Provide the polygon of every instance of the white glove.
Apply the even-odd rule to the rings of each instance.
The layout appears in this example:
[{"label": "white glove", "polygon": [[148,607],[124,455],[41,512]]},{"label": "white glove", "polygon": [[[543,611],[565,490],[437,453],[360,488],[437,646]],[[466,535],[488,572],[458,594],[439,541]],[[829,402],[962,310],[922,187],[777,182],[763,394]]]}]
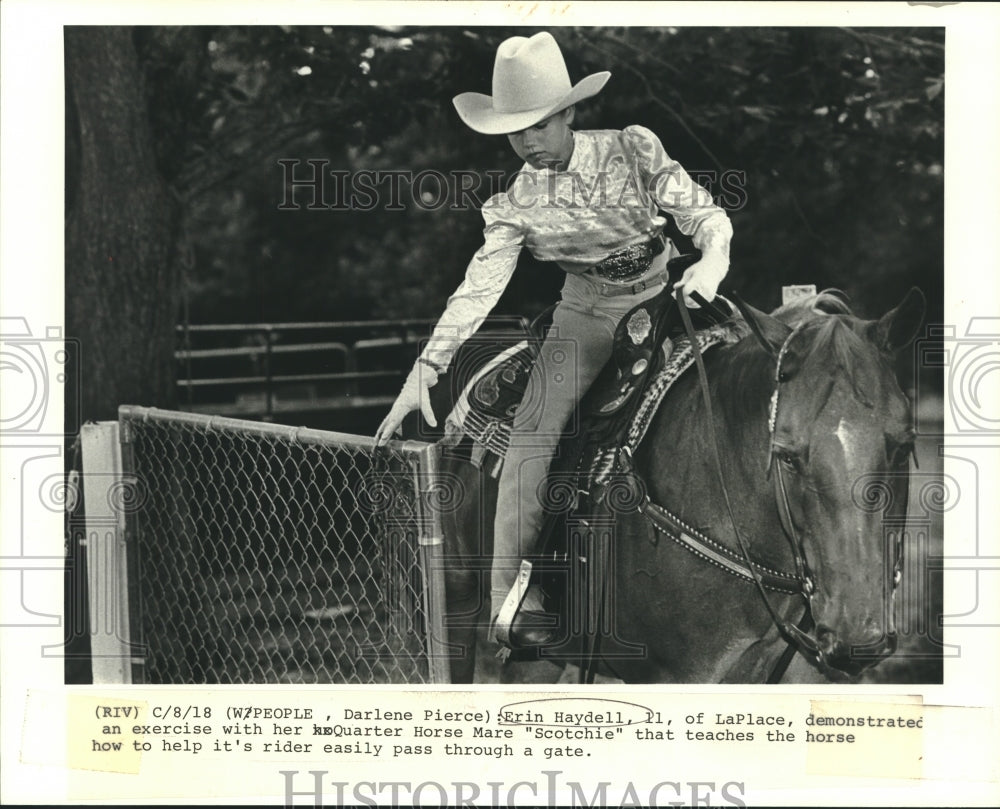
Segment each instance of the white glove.
[{"label": "white glove", "polygon": [[724,254],[717,252],[707,252],[701,259],[686,270],[680,281],[674,285],[675,293],[682,290],[686,306],[697,308],[697,304],[690,297],[691,293],[696,291],[710,302],[715,296],[719,285],[728,272],[729,262]]},{"label": "white glove", "polygon": [[417,362],[406,379],[402,389],[389,412],[376,432],[375,439],[376,446],[383,444],[398,430],[405,416],[413,410],[420,409],[426,421],[432,426],[437,426],[429,396],[429,389],[437,383],[438,375],[435,369],[424,363]]}]

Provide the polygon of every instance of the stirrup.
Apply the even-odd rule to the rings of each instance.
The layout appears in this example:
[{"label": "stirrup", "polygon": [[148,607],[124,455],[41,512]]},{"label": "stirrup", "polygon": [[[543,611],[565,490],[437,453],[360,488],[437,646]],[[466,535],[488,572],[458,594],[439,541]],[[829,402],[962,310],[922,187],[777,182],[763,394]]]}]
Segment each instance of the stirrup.
[{"label": "stirrup", "polygon": [[[491,636],[500,646],[496,656],[502,662],[506,662],[514,650],[547,645],[552,630],[556,629],[557,621],[551,619],[551,626],[546,626],[550,618],[545,612],[529,611],[522,611],[521,607],[529,590],[532,567],[532,563],[526,560],[522,560],[515,582],[503,603],[491,626]],[[545,633],[540,637],[536,636],[525,642],[517,640],[519,620],[529,616],[541,620],[542,626],[526,627],[522,625],[520,630],[530,635],[531,631]]]},{"label": "stirrup", "polygon": [[512,647],[510,634],[514,619],[527,594],[532,570],[532,563],[526,560],[522,560],[516,579],[495,618],[491,632],[494,638],[501,646],[497,656],[505,660],[510,654]]}]

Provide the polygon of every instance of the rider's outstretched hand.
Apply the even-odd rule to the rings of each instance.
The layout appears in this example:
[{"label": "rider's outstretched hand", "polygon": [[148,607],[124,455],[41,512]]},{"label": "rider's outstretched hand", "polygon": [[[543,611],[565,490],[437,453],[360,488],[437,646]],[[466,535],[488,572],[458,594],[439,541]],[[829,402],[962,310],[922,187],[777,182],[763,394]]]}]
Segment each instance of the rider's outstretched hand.
[{"label": "rider's outstretched hand", "polygon": [[438,425],[430,402],[429,391],[438,381],[438,375],[434,368],[417,361],[406,380],[402,389],[392,407],[375,434],[375,446],[383,445],[398,430],[403,420],[408,413],[419,408],[425,419],[432,427]]}]

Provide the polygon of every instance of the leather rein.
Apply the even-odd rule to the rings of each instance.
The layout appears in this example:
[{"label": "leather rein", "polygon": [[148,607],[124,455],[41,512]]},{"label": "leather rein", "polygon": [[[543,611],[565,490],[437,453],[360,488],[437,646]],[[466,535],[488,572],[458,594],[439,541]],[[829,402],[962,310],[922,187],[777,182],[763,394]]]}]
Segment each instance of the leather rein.
[{"label": "leather rein", "polygon": [[[768,425],[771,442],[770,467],[773,471],[774,490],[781,524],[791,547],[795,565],[797,589],[788,586],[790,577],[768,571],[752,560],[749,550],[738,528],[725,479],[715,428],[715,421],[708,381],[700,348],[683,295],[677,295],[677,301],[684,327],[692,348],[707,417],[716,470],[725,503],[743,562],[742,570],[734,570],[733,559],[727,566],[723,554],[706,552],[705,541],[724,553],[727,549],[703,537],[701,543],[692,543],[690,536],[683,537],[687,546],[696,545],[696,553],[746,578],[748,572],[775,626],[788,645],[769,675],[767,683],[779,683],[796,651],[816,659],[820,656],[817,643],[808,633],[812,626],[811,602],[815,587],[803,544],[792,519],[787,491],[780,463],[774,462],[776,448],[774,442],[780,387],[783,381],[782,362],[792,339],[798,332],[793,328],[776,355],[775,388],[771,398]],[[767,592],[767,589],[801,594],[806,602],[806,609],[797,626],[780,617]],[[659,529],[665,523],[672,532],[684,527],[663,508],[651,502],[647,495],[646,502],[638,510]],[[691,296],[699,305],[710,309],[714,307],[695,291]],[[748,324],[756,333],[756,326],[748,318]]]}]

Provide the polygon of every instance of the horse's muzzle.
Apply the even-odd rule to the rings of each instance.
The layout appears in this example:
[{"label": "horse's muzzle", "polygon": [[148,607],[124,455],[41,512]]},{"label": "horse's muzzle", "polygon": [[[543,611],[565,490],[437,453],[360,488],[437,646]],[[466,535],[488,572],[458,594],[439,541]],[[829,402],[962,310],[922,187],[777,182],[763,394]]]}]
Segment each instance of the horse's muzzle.
[{"label": "horse's muzzle", "polygon": [[856,676],[895,652],[898,642],[896,633],[884,633],[872,642],[860,644],[845,642],[830,628],[820,624],[816,631],[817,650],[820,666],[852,676]]}]

